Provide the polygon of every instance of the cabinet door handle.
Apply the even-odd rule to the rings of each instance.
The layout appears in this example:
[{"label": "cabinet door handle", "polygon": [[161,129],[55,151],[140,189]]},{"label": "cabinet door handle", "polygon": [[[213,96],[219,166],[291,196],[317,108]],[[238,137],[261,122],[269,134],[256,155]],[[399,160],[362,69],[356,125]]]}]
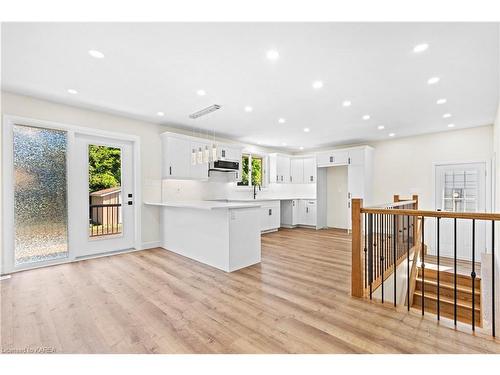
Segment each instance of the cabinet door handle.
[{"label": "cabinet door handle", "polygon": [[349,191],[348,195],[348,199],[351,199],[351,194]]},{"label": "cabinet door handle", "polygon": [[313,176],[311,174],[310,179],[310,181],[313,182],[314,180]]},{"label": "cabinet door handle", "polygon": [[281,177],[281,181],[283,181],[283,174]]},{"label": "cabinet door handle", "polygon": [[348,164],[351,164],[351,159],[349,156],[348,160]]},{"label": "cabinet door handle", "polygon": [[276,182],[280,181],[279,180],[279,176],[277,174],[276,176]]},{"label": "cabinet door handle", "polygon": [[268,211],[268,215],[271,216],[272,216],[272,209],[269,209]]},{"label": "cabinet door handle", "polygon": [[292,182],[292,176],[290,174],[290,182]]},{"label": "cabinet door handle", "polygon": [[172,168],[173,167],[169,166],[169,174],[172,175]]},{"label": "cabinet door handle", "polygon": [[330,158],[330,162],[334,162],[334,157],[332,156],[330,156],[329,160]]},{"label": "cabinet door handle", "polygon": [[308,207],[306,207],[306,213],[310,212],[309,211]]},{"label": "cabinet door handle", "polygon": [[292,201],[292,206],[295,206],[295,201]]}]

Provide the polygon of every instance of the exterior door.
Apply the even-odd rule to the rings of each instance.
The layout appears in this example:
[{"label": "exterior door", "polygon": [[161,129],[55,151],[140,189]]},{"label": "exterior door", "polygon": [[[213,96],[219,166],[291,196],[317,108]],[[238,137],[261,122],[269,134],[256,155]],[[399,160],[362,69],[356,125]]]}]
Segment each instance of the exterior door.
[{"label": "exterior door", "polygon": [[74,162],[75,168],[73,193],[71,199],[75,208],[70,214],[72,224],[71,228],[75,243],[75,258],[130,249],[135,246],[135,214],[134,205],[135,194],[134,189],[133,146],[131,142],[81,134],[75,134],[75,147]]},{"label": "exterior door", "polygon": [[[447,164],[435,166],[435,208],[438,210],[454,212],[487,212],[487,194],[486,163]],[[457,219],[457,259],[472,260],[472,225],[471,220],[463,220]],[[454,219],[440,219],[440,255],[452,258],[454,254]],[[487,240],[487,227],[485,221],[476,221],[476,244],[475,248],[476,260],[480,260],[480,253],[486,252]],[[436,254],[436,241],[435,236],[430,244],[431,254]],[[434,223],[430,224],[435,227]]]}]

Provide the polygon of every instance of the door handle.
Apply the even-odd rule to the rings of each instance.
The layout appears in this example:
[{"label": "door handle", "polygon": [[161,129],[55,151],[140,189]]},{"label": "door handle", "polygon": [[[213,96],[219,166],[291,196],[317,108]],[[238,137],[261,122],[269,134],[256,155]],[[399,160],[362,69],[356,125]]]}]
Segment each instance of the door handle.
[{"label": "door handle", "polygon": [[173,167],[169,166],[169,174],[172,175],[172,168]]}]

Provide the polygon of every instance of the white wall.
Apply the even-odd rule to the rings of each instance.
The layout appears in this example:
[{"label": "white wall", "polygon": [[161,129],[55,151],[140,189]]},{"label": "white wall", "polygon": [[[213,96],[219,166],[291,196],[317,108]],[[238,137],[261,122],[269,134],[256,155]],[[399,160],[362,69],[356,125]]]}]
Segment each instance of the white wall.
[{"label": "white wall", "polygon": [[349,217],[347,214],[347,207],[348,201],[347,196],[348,182],[347,184],[348,172],[348,166],[340,166],[336,167],[331,167],[327,168],[327,227],[346,229],[349,227],[348,223]]},{"label": "white wall", "polygon": [[493,156],[493,126],[478,127],[397,139],[371,143],[374,149],[373,201],[377,204],[391,202],[394,194],[398,194],[405,198],[415,194],[419,194],[419,208],[424,209],[434,209],[433,198],[433,162],[491,161]]}]

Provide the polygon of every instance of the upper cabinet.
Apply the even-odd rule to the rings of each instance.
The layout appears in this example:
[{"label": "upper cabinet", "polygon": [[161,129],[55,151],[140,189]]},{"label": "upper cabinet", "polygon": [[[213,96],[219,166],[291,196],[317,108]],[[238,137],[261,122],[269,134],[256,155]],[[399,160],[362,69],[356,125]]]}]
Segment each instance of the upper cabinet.
[{"label": "upper cabinet", "polygon": [[347,165],[349,160],[348,151],[344,150],[334,150],[328,151],[318,153],[316,157],[317,159],[317,166],[322,167],[340,165]]},{"label": "upper cabinet", "polygon": [[285,155],[279,154],[274,153],[269,155],[269,181],[272,183],[286,183],[290,182],[290,157]]},{"label": "upper cabinet", "polygon": [[317,173],[316,157],[307,157],[303,159],[303,183],[316,183]]},{"label": "upper cabinet", "polygon": [[[161,134],[162,144],[162,177],[166,179],[177,179],[204,180],[208,179],[208,175],[209,163],[204,156],[208,151],[210,162],[212,157],[212,142],[206,139],[188,136],[174,133],[167,132]],[[217,144],[217,159],[235,161],[239,162],[241,168],[241,163],[242,147],[235,145]],[[241,175],[241,171],[234,175],[236,179]],[[200,152],[202,161],[200,163]]]},{"label": "upper cabinet", "polygon": [[299,184],[316,183],[316,159],[313,157],[293,157],[290,161],[290,182]]}]

